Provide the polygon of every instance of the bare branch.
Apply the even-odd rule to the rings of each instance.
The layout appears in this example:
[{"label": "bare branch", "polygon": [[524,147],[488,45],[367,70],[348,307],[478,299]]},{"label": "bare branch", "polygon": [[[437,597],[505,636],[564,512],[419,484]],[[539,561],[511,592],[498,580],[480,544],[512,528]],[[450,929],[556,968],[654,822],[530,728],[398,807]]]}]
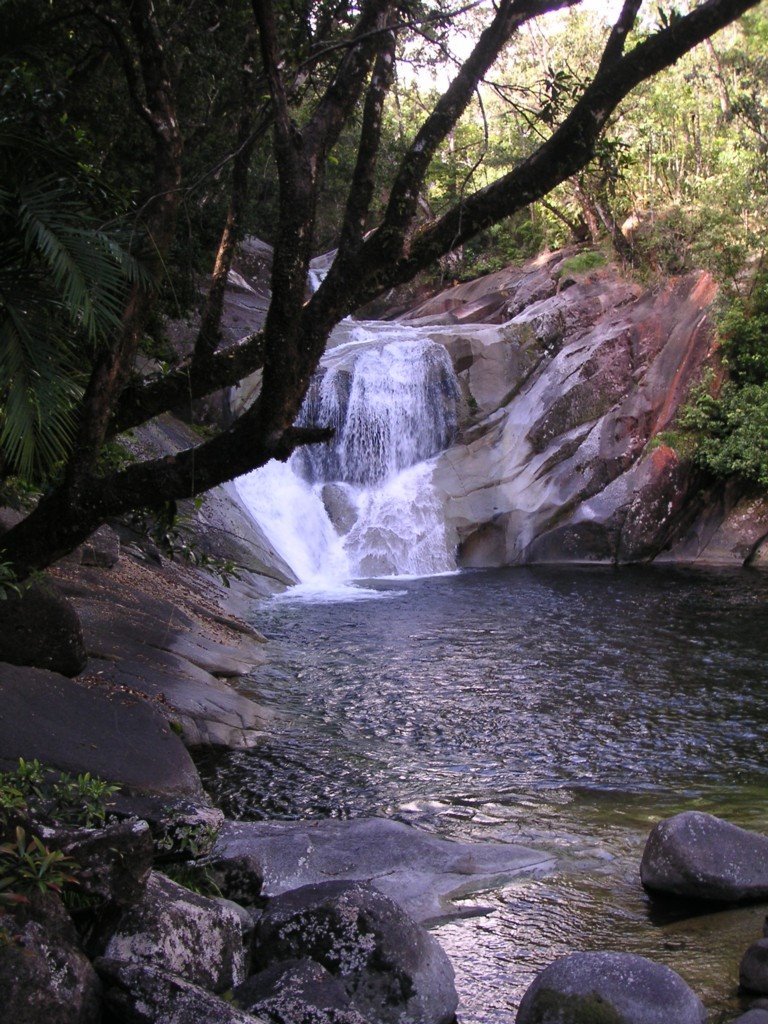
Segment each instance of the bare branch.
[{"label": "bare branch", "polygon": [[622,55],[624,51],[628,34],[634,26],[642,0],[625,0],[622,10],[610,34],[604,50],[598,70],[598,74],[614,64]]}]

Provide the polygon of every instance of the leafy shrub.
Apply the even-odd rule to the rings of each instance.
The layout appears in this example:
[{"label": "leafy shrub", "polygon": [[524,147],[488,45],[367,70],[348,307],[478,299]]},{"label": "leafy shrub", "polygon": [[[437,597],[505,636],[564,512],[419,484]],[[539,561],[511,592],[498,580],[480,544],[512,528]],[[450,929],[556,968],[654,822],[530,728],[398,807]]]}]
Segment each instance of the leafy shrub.
[{"label": "leafy shrub", "polygon": [[561,279],[567,277],[590,273],[592,271],[606,265],[607,261],[606,256],[600,250],[586,250],[566,259],[559,267],[559,276]]},{"label": "leafy shrub", "polygon": [[98,827],[106,822],[109,800],[120,788],[85,773],[74,776],[45,767],[36,759],[29,761],[20,758],[17,770],[0,774],[0,826],[5,835],[14,826],[32,821],[47,825],[64,825],[89,828]]},{"label": "leafy shrub", "polygon": [[28,835],[23,827],[17,826],[12,840],[0,845],[0,907],[26,902],[34,893],[61,892],[65,885],[76,884],[76,879],[72,873],[76,868],[75,862],[61,851],[48,849],[36,835]]}]

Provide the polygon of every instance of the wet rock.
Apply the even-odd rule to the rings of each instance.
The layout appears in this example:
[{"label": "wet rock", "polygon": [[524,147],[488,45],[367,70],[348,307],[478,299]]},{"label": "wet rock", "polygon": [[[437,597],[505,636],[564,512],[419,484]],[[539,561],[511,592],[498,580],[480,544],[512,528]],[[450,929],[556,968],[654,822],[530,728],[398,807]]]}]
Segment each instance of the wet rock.
[{"label": "wet rock", "polygon": [[97,976],[88,960],[74,945],[36,921],[30,920],[20,924],[9,915],[0,915],[0,1024],[76,1024],[98,1024],[101,1018],[100,998],[101,987]]},{"label": "wet rock", "polygon": [[469,892],[505,882],[523,873],[551,868],[552,859],[536,850],[512,844],[451,842],[388,819],[374,818],[343,821],[271,822],[225,822],[209,859],[209,868],[222,891],[236,901],[250,905],[263,896],[274,896],[298,887],[327,880],[365,880],[399,904],[418,922],[454,916],[457,910],[450,900]]},{"label": "wet rock", "polygon": [[399,906],[368,886],[359,883],[327,882],[293,890],[271,900],[256,927],[253,950],[255,967],[265,968],[276,962],[294,959],[310,959],[320,964],[342,982],[354,1008],[364,1015],[387,1024],[408,1020],[425,1024],[448,1024],[453,1020],[458,1002],[453,980],[453,970],[447,956],[434,938],[406,915]]},{"label": "wet rock", "polygon": [[231,1003],[180,977],[156,967],[138,963],[128,963],[99,957],[94,963],[104,984],[104,1003],[113,1020],[121,1024],[258,1024],[259,1019],[234,1007]]},{"label": "wet rock", "polygon": [[99,829],[43,828],[39,830],[41,838],[48,848],[62,851],[77,863],[78,893],[92,897],[103,903],[126,907],[138,901],[144,893],[153,863],[154,851],[150,829],[145,821],[128,821],[111,824]]},{"label": "wet rock", "polygon": [[178,975],[191,983],[216,992],[224,991],[243,980],[245,958],[240,922],[237,914],[216,902],[185,889],[159,873],[153,872],[141,900],[125,911],[106,943],[103,954],[108,959],[150,966]]},{"label": "wet rock", "polygon": [[765,899],[768,895],[768,837],[747,831],[714,816],[690,810],[658,823],[647,840],[640,868],[641,881],[647,890],[691,898],[721,902],[736,902]]},{"label": "wet rock", "polygon": [[653,1024],[704,1024],[706,1017],[704,1006],[682,978],[669,968],[633,954],[597,953],[574,953],[557,960],[540,973],[523,997],[516,1018],[516,1024]]},{"label": "wet rock", "polygon": [[326,483],[322,489],[321,495],[324,506],[331,522],[339,535],[345,535],[351,530],[357,520],[358,512],[355,502],[347,485],[340,483]]},{"label": "wet rock", "polygon": [[318,964],[310,960],[293,960],[278,963],[248,978],[246,982],[234,990],[234,1002],[247,1011],[280,1024],[366,1024],[366,1020],[352,1005],[343,983]]},{"label": "wet rock", "polygon": [[752,944],[747,950],[741,960],[739,970],[739,982],[742,988],[763,995],[768,995],[768,938],[763,938]]},{"label": "wet rock", "polygon": [[51,670],[67,676],[75,676],[85,667],[87,657],[80,620],[73,606],[49,581],[25,585],[19,594],[10,592],[0,604],[0,662]]}]

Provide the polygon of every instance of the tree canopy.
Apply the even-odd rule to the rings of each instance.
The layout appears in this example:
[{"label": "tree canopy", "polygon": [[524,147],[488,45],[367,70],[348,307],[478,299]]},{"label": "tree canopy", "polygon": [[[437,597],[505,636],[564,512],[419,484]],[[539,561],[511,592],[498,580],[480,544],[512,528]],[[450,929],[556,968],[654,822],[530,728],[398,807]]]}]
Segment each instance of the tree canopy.
[{"label": "tree canopy", "polygon": [[[32,512],[3,537],[4,557],[21,577],[71,550],[105,520],[134,508],[192,496],[328,435],[326,424],[293,425],[332,328],[347,314],[480,238],[513,255],[566,232],[579,238],[604,234],[629,262],[637,255],[617,226],[628,211],[655,214],[672,251],[661,263],[674,270],[675,219],[684,218],[689,236],[718,231],[727,257],[722,272],[733,276],[765,228],[751,206],[765,191],[768,109],[764,47],[767,15],[757,0],[704,0],[671,9],[625,0],[609,24],[582,0],[358,1],[256,0],[222,6],[212,0],[4,0],[0,103],[2,258],[0,262],[0,475],[26,477],[43,490]],[[119,433],[238,381],[260,368],[264,374],[259,396],[234,422],[180,454],[115,468],[104,454]],[[220,344],[223,289],[242,235],[259,233],[274,245],[271,301],[263,330],[230,347]],[[187,306],[207,263],[212,269],[191,353],[151,378],[135,374],[138,354],[161,341],[163,316]],[[316,293],[307,290],[309,260],[330,245],[339,251]],[[459,34],[472,40],[462,58],[451,56]],[[658,76],[672,67],[676,99]]]}]

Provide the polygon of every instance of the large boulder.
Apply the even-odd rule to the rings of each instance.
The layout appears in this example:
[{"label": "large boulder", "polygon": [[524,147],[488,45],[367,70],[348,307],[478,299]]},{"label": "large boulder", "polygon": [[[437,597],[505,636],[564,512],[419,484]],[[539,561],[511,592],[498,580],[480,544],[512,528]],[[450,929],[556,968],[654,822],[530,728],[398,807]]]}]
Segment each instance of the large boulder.
[{"label": "large boulder", "polygon": [[267,1018],[277,1024],[366,1024],[366,1020],[352,1005],[343,983],[319,964],[310,960],[293,960],[275,964],[250,977],[233,992],[235,1004],[256,1015]]},{"label": "large boulder", "polygon": [[71,677],[77,674],[85,667],[87,657],[80,620],[73,606],[49,581],[24,585],[19,593],[8,593],[0,603],[0,662],[52,670]]},{"label": "large boulder", "polygon": [[742,1015],[734,1019],[730,1024],[768,1024],[768,1009],[758,1008],[752,1008]]},{"label": "large boulder", "polygon": [[680,976],[669,968],[634,954],[596,952],[592,953],[574,953],[557,960],[540,973],[523,997],[516,1018],[516,1024],[674,1024],[705,1024],[706,1012],[702,1003]]},{"label": "large boulder", "polygon": [[290,891],[271,900],[256,927],[253,950],[254,966],[264,968],[280,961],[308,958],[317,962],[342,982],[354,1008],[364,1015],[387,1024],[448,1024],[453,1021],[458,1001],[450,961],[434,937],[410,919],[396,903],[361,883],[327,882]]},{"label": "large boulder", "polygon": [[37,921],[16,922],[11,916],[0,914],[0,1024],[76,1024],[97,1024],[101,1019],[101,988],[98,977],[86,957],[56,929],[50,930]]},{"label": "large boulder", "polygon": [[244,976],[245,955],[239,918],[235,912],[217,902],[187,890],[159,873],[152,872],[142,899],[125,911],[107,941],[103,953],[107,959],[150,966],[180,976],[192,984],[216,992],[222,992],[241,982]]},{"label": "large boulder", "polygon": [[260,1024],[259,1019],[234,1007],[231,1003],[180,977],[156,967],[138,963],[128,963],[99,957],[94,963],[104,985],[104,1004],[110,1015],[109,1019],[120,1024]]},{"label": "large boulder", "polygon": [[640,871],[641,880],[646,889],[682,897],[721,902],[741,902],[768,898],[768,837],[747,831],[717,817],[702,812],[690,811],[678,814],[657,824],[648,838],[642,859]]}]

